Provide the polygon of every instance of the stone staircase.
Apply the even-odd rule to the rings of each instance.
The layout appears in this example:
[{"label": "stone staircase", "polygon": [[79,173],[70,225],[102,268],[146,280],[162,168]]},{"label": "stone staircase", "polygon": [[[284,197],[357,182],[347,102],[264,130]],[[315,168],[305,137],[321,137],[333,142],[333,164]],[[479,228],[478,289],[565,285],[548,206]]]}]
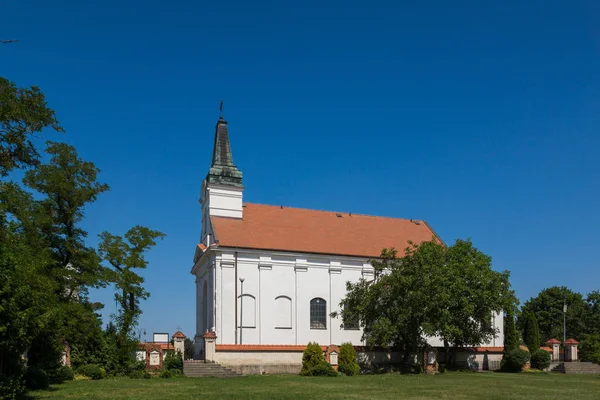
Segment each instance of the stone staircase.
[{"label": "stone staircase", "polygon": [[550,371],[555,372],[569,374],[596,374],[600,375],[600,365],[594,363],[588,362],[580,362],[576,361],[574,362],[563,362],[559,364]]},{"label": "stone staircase", "polygon": [[184,361],[184,375],[188,377],[233,377],[242,376],[242,375],[234,371],[219,364],[215,363],[200,361]]}]

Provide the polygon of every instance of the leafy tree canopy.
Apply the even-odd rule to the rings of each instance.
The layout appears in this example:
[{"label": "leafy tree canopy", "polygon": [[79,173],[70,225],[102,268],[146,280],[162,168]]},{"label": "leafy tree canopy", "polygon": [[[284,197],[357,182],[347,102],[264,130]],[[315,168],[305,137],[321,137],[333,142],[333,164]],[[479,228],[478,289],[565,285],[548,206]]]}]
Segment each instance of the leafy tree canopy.
[{"label": "leafy tree canopy", "polygon": [[340,302],[342,320],[359,321],[363,329],[363,339],[369,345],[390,346],[403,350],[406,356],[426,344],[427,337],[438,336],[444,340],[446,346],[478,345],[490,339],[498,330],[492,323],[492,315],[504,309],[514,309],[516,299],[510,288],[508,272],[497,272],[491,269],[491,258],[475,248],[469,240],[457,240],[454,245],[447,247],[435,240],[417,245],[411,243],[405,251],[405,257],[398,257],[396,249],[384,249],[380,259],[372,261],[376,277],[372,282],[362,279],[355,283],[347,282],[347,296]]},{"label": "leafy tree canopy", "polygon": [[24,87],[18,87],[6,78],[0,77],[0,176],[6,176],[11,169],[28,167],[36,165],[39,160],[39,154],[32,143],[31,138],[34,134],[40,132],[45,128],[49,127],[57,131],[64,131],[55,117],[55,111],[48,107],[44,95],[38,87],[34,86],[28,88]]},{"label": "leafy tree canopy", "polygon": [[543,290],[535,297],[524,303],[518,321],[518,326],[521,332],[525,332],[527,321],[527,316],[530,312],[535,315],[539,329],[541,342],[543,343],[552,338],[562,340],[563,336],[563,306],[565,299],[568,307],[566,316],[567,338],[572,337],[577,339],[581,339],[587,331],[586,324],[587,311],[588,307],[582,295],[565,287],[559,287],[555,286]]}]

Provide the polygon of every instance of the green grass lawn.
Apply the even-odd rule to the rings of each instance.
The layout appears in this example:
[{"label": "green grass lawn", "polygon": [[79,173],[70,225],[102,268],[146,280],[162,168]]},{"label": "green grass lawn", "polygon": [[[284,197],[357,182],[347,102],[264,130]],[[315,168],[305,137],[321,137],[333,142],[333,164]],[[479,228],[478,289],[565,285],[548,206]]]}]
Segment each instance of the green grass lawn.
[{"label": "green grass lawn", "polygon": [[447,373],[439,376],[393,374],[335,378],[288,376],[251,376],[235,378],[191,378],[136,380],[126,378],[95,381],[75,381],[53,386],[52,390],[33,392],[33,397],[37,399],[176,399],[359,399],[473,399],[481,400],[500,399],[565,399],[569,400],[600,399],[600,377],[587,375],[538,374],[525,373],[517,374],[486,373]]}]

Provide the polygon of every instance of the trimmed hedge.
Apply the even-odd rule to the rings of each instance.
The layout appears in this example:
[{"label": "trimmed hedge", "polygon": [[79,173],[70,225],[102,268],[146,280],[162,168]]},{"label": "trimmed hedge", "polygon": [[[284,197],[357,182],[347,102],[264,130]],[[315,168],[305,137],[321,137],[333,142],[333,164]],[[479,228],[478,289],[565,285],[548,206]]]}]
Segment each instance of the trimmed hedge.
[{"label": "trimmed hedge", "polygon": [[135,370],[134,370],[129,373],[129,378],[134,379],[149,379],[151,378],[151,374],[145,371]]},{"label": "trimmed hedge", "polygon": [[551,361],[550,354],[546,351],[539,349],[531,354],[531,367],[535,369],[544,370],[550,366]]},{"label": "trimmed hedge", "polygon": [[520,348],[518,349],[511,350],[505,354],[501,362],[501,371],[506,372],[521,372],[525,364],[530,360],[530,353]]},{"label": "trimmed hedge", "polygon": [[358,375],[360,368],[357,362],[357,356],[354,348],[351,343],[343,343],[340,348],[338,367],[339,371],[343,373],[348,376]]}]

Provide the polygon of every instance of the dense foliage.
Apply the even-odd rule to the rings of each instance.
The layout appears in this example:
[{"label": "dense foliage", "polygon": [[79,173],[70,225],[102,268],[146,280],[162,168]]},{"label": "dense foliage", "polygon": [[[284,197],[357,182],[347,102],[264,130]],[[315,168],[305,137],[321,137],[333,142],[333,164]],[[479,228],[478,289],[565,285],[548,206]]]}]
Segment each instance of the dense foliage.
[{"label": "dense foliage", "polygon": [[105,378],[107,372],[103,368],[98,365],[94,364],[88,364],[80,366],[77,370],[77,373],[84,376],[91,378],[93,380],[99,380]]},{"label": "dense foliage", "polygon": [[519,348],[506,352],[501,362],[501,371],[506,372],[521,372],[526,363],[530,360],[530,353],[527,351]]},{"label": "dense foliage", "polygon": [[314,368],[320,367],[321,363],[325,361],[322,349],[317,342],[309,342],[305,349],[303,353],[301,375],[306,376],[312,376],[312,372]]},{"label": "dense foliage", "polygon": [[[1,396],[16,396],[22,389],[22,381],[32,388],[44,387],[44,375],[51,384],[71,379],[72,372],[59,364],[65,347],[71,348],[72,367],[79,369],[88,364],[95,365],[93,376],[128,373],[136,343],[131,330],[141,312],[139,301],[149,296],[143,289],[143,279],[135,273],[116,274],[113,268],[104,267],[98,251],[89,244],[83,225],[86,209],[97,200],[98,196],[109,189],[107,185],[98,181],[99,170],[93,163],[80,158],[74,147],[63,143],[47,142],[45,162],[40,164],[41,156],[30,138],[47,128],[62,131],[53,110],[47,107],[44,95],[37,87],[21,88],[0,76],[0,376]],[[134,310],[126,330],[117,316],[114,325],[103,332],[99,311],[104,305],[91,302],[88,296],[88,289],[102,287],[113,283],[119,290],[142,295],[127,299],[128,310]],[[126,234],[127,241],[125,268],[146,268],[144,254],[162,234],[137,225]]]},{"label": "dense foliage", "polygon": [[531,352],[530,355],[531,368],[542,370],[544,370],[550,366],[551,360],[550,354],[546,351],[541,349],[536,350]]},{"label": "dense foliage", "polygon": [[540,349],[540,337],[538,325],[537,320],[534,314],[530,312],[525,316],[526,320],[525,324],[524,339],[525,343],[529,350],[532,355],[535,352]]},{"label": "dense foliage", "polygon": [[510,287],[508,272],[496,272],[491,267],[491,258],[475,248],[470,241],[457,240],[455,244],[448,247],[434,239],[430,242],[424,242],[419,245],[410,244],[403,257],[399,257],[395,249],[383,250],[380,259],[372,261],[375,273],[374,281],[363,279],[355,283],[347,282],[347,294],[340,304],[341,311],[332,313],[333,317],[341,314],[342,320],[359,321],[363,329],[363,339],[367,345],[393,347],[403,352],[405,365],[410,363],[410,355],[425,347],[427,335],[442,337],[448,358],[447,362],[454,365],[456,358],[456,348],[465,345],[481,345],[498,332],[491,322],[493,313],[514,307],[515,299]]},{"label": "dense foliage", "polygon": [[579,358],[583,361],[588,361],[600,364],[600,334],[596,333],[585,336],[587,337],[581,342],[580,347]]},{"label": "dense foliage", "polygon": [[513,315],[512,310],[508,310],[504,318],[504,353],[518,348],[520,342],[517,330],[515,324],[514,313]]},{"label": "dense foliage", "polygon": [[338,370],[346,375],[350,376],[357,375],[360,369],[357,361],[357,357],[355,349],[351,343],[343,343],[340,348],[338,359]]},{"label": "dense foliage", "polygon": [[168,351],[163,361],[163,369],[173,370],[177,370],[183,373],[183,359],[181,354],[177,352],[173,351]]}]

